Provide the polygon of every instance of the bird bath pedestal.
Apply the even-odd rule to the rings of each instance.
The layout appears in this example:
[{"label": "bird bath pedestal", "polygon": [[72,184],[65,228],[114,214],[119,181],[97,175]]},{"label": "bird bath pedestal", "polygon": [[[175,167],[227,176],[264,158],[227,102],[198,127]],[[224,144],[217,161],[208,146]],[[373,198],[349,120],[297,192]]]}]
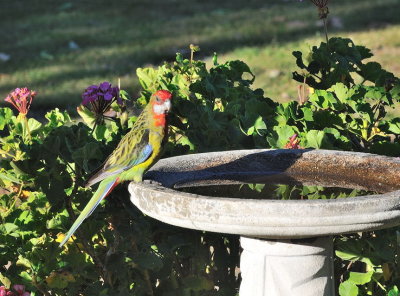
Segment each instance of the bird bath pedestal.
[{"label": "bird bath pedestal", "polygon": [[[169,224],[192,229],[241,235],[240,240],[243,250],[240,263],[242,279],[239,296],[335,296],[333,273],[333,235],[368,231],[396,226],[400,223],[400,159],[362,153],[319,150],[238,150],[173,157],[159,161],[146,176],[148,180],[142,183],[130,183],[129,188],[132,202],[145,214]],[[389,193],[328,200],[282,200],[215,197],[194,194],[173,190],[177,184],[195,183],[199,181],[216,182],[223,180],[238,181],[242,175],[255,176],[270,175],[278,180],[282,174],[289,175],[293,183],[298,183],[378,191]]]}]

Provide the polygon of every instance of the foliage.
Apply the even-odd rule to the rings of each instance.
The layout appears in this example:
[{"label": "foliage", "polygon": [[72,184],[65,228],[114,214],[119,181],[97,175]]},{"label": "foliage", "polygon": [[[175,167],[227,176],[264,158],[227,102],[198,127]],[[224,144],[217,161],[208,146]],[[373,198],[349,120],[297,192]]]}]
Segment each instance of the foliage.
[{"label": "foliage", "polygon": [[[75,218],[74,211],[82,208],[93,192],[83,187],[86,178],[113,149],[129,126],[111,121],[106,126],[98,125],[93,131],[83,123],[76,124],[70,123],[67,114],[54,110],[46,115],[48,122],[43,124],[37,122],[37,128],[32,130],[30,143],[25,143],[20,133],[14,130],[19,121],[8,108],[3,108],[2,113],[3,132],[10,135],[3,138],[8,140],[2,148],[7,152],[2,162],[7,177],[5,187],[17,189],[2,196],[1,202],[2,226],[0,230],[1,243],[0,248],[1,266],[9,266],[1,270],[3,285],[22,281],[28,290],[47,295],[188,295],[199,295],[207,291],[214,295],[234,295],[238,280],[235,274],[239,245],[237,240],[215,234],[203,234],[193,235],[192,231],[179,229],[150,220],[131,205],[125,188],[121,188],[112,195],[103,209],[95,212],[78,231],[75,243],[71,241],[64,250],[58,247],[62,234]],[[10,153],[21,151],[17,159]],[[220,288],[213,292],[215,284]]]},{"label": "foliage", "polygon": [[241,61],[229,61],[219,65],[216,54],[213,59],[214,65],[208,70],[204,62],[185,59],[178,53],[174,64],[165,64],[155,69],[151,68],[137,69],[137,75],[144,90],[140,102],[146,102],[154,91],[161,88],[174,92],[173,111],[169,121],[171,126],[170,141],[173,145],[173,150],[169,154],[181,154],[185,152],[200,152],[227,149],[249,148],[257,146],[261,135],[266,128],[266,119],[273,115],[276,104],[272,100],[264,98],[262,89],[251,90],[251,85],[255,78],[247,65]]},{"label": "foliage", "polygon": [[[96,114],[79,106],[84,123],[71,122],[68,113],[54,110],[46,114],[44,122],[15,115],[8,107],[0,109],[1,188],[0,213],[2,221],[0,228],[0,280],[7,289],[13,283],[23,283],[33,293],[47,295],[236,295],[239,281],[236,273],[240,251],[238,237],[208,233],[201,233],[161,224],[141,214],[130,203],[126,188],[120,185],[81,227],[63,249],[58,248],[58,242],[92,194],[92,190],[84,187],[85,181],[110,153],[135,120],[135,115],[127,121],[127,113],[116,103],[113,107],[117,117],[112,120],[101,120],[94,125]],[[375,64],[362,64],[362,60],[370,54],[369,50],[344,39],[335,38],[313,49],[309,65],[304,65],[302,54],[296,53],[298,67],[307,72],[293,75],[312,90],[307,101],[279,104],[264,96],[263,90],[251,88],[255,78],[248,66],[243,61],[229,61],[219,64],[216,54],[209,69],[204,62],[185,58],[178,53],[175,62],[155,68],[140,68],[136,71],[144,91],[136,103],[143,106],[154,91],[163,88],[174,92],[173,111],[170,119],[170,136],[165,155],[245,148],[302,148],[319,148],[364,151],[399,156],[400,120],[387,117],[388,111],[400,97],[399,79]],[[399,241],[395,229],[337,238],[337,275],[340,295],[396,295],[400,283],[399,266]],[[355,83],[354,74],[363,77],[362,83]]]},{"label": "foliage", "polygon": [[361,78],[362,84],[367,81],[371,82],[376,86],[386,86],[387,88],[398,79],[391,73],[383,69],[379,63],[370,61],[364,64],[363,60],[367,59],[373,56],[370,50],[364,46],[355,45],[351,39],[336,37],[330,39],[328,43],[322,42],[319,47],[314,46],[304,59],[302,52],[294,51],[293,54],[296,58],[296,64],[301,69],[301,73],[293,72],[293,78],[301,83],[305,82],[312,87],[318,89],[327,89],[339,82],[343,83],[348,87],[354,85],[356,78]]},{"label": "foliage", "polygon": [[341,83],[337,83],[327,90],[315,90],[310,96],[308,101],[301,105],[295,101],[279,105],[275,119],[277,123],[267,138],[269,144],[273,147],[283,147],[290,135],[297,134],[302,141],[300,144],[305,147],[361,151],[395,156],[399,155],[400,148],[399,139],[398,118],[387,118],[388,110],[395,106],[394,101],[399,101],[399,95],[397,91],[397,87],[388,92],[383,87],[356,85],[350,88]]},{"label": "foliage", "polygon": [[390,291],[389,287],[395,283],[398,285],[400,276],[398,259],[400,242],[398,238],[399,232],[389,229],[371,233],[364,233],[361,235],[351,235],[336,239],[336,254],[341,260],[337,262],[337,268],[340,272],[341,276],[341,282],[339,288],[339,296],[360,295],[397,295],[398,291],[395,285]]}]

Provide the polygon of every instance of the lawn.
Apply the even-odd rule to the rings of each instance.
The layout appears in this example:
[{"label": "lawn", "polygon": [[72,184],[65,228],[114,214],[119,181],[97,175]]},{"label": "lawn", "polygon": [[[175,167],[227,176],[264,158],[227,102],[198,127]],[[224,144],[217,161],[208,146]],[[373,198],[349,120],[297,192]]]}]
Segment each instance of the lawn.
[{"label": "lawn", "polygon": [[[296,83],[291,80],[291,71],[296,67],[291,52],[296,49],[305,49],[323,40],[322,28],[318,22],[316,9],[309,1],[281,0],[249,0],[245,2],[236,0],[205,1],[191,0],[165,0],[141,1],[137,0],[105,1],[20,0],[20,1],[0,1],[0,52],[9,56],[8,61],[0,61],[0,99],[16,87],[27,86],[40,92],[32,108],[41,110],[57,107],[73,110],[80,101],[80,95],[86,86],[108,80],[115,84],[121,78],[121,87],[128,90],[134,97],[140,89],[134,72],[137,67],[149,66],[172,60],[177,52],[188,55],[188,44],[193,43],[201,46],[200,58],[208,59],[214,51],[218,52],[220,61],[231,59],[241,59],[250,65],[256,75],[255,86],[263,88],[268,96],[279,101],[292,100],[296,95]],[[400,16],[400,0],[330,0],[331,22],[329,30],[330,35],[348,36],[372,49],[375,55],[374,59],[380,62],[389,70],[400,76]]]}]

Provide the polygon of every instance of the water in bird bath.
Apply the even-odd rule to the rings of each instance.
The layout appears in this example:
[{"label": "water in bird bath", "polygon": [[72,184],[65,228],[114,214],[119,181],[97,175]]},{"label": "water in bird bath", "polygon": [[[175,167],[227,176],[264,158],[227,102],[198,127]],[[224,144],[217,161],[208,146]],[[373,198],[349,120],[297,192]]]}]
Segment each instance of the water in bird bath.
[{"label": "water in bird bath", "polygon": [[304,175],[302,175],[303,182],[298,181],[295,175],[279,174],[272,174],[264,176],[245,176],[241,175],[232,177],[225,176],[220,176],[216,179],[210,180],[200,180],[175,184],[174,189],[184,192],[206,196],[251,199],[305,200],[312,199],[333,199],[372,195],[378,194],[382,193],[382,189],[378,190],[374,190],[370,188],[366,188],[358,184],[339,182],[328,177],[322,181],[304,180]]}]

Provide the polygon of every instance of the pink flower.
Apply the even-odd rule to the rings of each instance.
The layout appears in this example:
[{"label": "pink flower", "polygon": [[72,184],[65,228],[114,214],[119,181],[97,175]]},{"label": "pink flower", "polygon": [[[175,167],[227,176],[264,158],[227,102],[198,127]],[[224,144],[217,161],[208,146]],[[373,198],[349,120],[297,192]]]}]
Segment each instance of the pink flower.
[{"label": "pink flower", "polygon": [[12,92],[5,98],[5,101],[11,103],[21,114],[26,115],[28,112],[33,99],[36,96],[37,92],[29,90],[29,89],[25,87],[26,88],[17,88]]},{"label": "pink flower", "polygon": [[299,145],[301,140],[297,138],[298,136],[299,135],[295,134],[289,138],[289,142],[286,144],[285,144],[284,148],[289,149],[305,149]]},{"label": "pink flower", "polygon": [[6,296],[7,290],[5,287],[6,286],[0,286],[0,296]]},{"label": "pink flower", "polygon": [[310,1],[319,8],[323,8],[326,7],[329,1],[330,0],[312,0]]},{"label": "pink flower", "polygon": [[13,292],[8,290],[5,286],[1,286],[0,289],[0,296],[18,296]]},{"label": "pink flower", "polygon": [[[25,291],[25,286],[20,284],[15,284],[14,286],[13,284],[13,289],[18,293],[16,294],[12,292],[13,294],[11,295],[20,296],[30,296],[30,292]],[[7,296],[9,296],[8,293]]]},{"label": "pink flower", "polygon": [[311,0],[312,3],[316,6],[317,6],[319,14],[319,18],[322,19],[326,19],[329,13],[328,4],[329,0]]}]

